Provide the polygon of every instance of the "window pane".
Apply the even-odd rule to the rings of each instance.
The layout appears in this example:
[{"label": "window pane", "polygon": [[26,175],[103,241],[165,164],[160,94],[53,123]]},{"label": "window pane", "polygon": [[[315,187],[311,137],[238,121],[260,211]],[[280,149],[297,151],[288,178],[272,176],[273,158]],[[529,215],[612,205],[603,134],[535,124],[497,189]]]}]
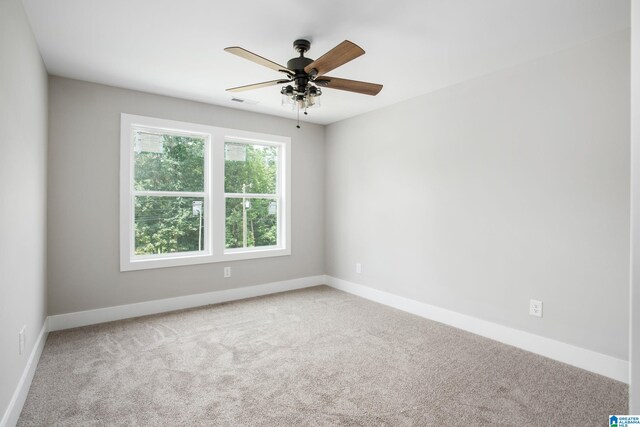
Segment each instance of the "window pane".
[{"label": "window pane", "polygon": [[179,136],[175,135],[136,130],[134,134],[134,156],[135,190],[142,191],[187,191],[200,192],[204,191],[204,165],[205,141],[204,137],[188,136]]},{"label": "window pane", "polygon": [[142,255],[200,251],[204,250],[205,233],[204,228],[204,199],[187,197],[166,197],[136,196],[135,201],[135,255]]},{"label": "window pane", "polygon": [[278,151],[277,147],[253,144],[244,144],[225,142],[225,192],[230,193],[239,193],[272,194],[276,194],[277,177]]},{"label": "window pane", "polygon": [[236,248],[270,246],[277,246],[277,202],[275,199],[237,198],[226,198],[226,249]]}]

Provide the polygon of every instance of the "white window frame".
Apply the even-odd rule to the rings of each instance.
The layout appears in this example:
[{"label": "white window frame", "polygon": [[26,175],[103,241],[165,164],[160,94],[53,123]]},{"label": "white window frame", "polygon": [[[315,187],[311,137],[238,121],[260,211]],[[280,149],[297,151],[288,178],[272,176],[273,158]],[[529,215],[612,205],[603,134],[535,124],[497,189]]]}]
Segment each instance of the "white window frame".
[{"label": "white window frame", "polygon": [[[126,271],[250,259],[291,255],[291,181],[291,138],[287,137],[149,117],[121,113],[120,179],[120,271]],[[169,192],[141,191],[134,191],[134,148],[133,139],[134,129],[146,128],[152,131],[160,130],[173,133],[205,137],[205,178],[204,193],[197,192],[198,197],[204,197],[204,251],[175,253],[154,255],[135,255],[134,196],[139,195],[157,195]],[[226,199],[224,190],[225,142],[236,142],[246,144],[270,145],[278,147],[277,199],[278,203],[278,245],[265,247],[225,249],[225,203]],[[188,192],[180,195],[192,195],[196,193]]]}]

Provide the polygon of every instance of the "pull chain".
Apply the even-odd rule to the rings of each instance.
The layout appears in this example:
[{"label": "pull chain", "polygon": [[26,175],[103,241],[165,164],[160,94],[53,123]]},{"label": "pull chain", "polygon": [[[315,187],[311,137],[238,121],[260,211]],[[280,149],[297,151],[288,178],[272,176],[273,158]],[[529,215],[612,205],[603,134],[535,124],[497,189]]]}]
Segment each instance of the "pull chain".
[{"label": "pull chain", "polygon": [[297,109],[297,126],[296,126],[299,130],[300,128],[299,121],[300,107],[299,103],[298,102]]}]

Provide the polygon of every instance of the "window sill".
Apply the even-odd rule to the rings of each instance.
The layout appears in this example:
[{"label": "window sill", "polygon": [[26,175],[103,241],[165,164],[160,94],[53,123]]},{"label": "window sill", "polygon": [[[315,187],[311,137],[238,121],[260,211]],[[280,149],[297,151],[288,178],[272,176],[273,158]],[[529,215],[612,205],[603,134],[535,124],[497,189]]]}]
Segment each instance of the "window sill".
[{"label": "window sill", "polygon": [[235,250],[226,250],[222,257],[221,261],[229,261],[253,259],[270,257],[285,256],[290,255],[291,253],[290,249],[274,247],[269,248],[246,250],[241,249]]},{"label": "window sill", "polygon": [[291,249],[275,248],[267,248],[269,249],[239,250],[232,250],[226,251],[223,255],[201,254],[188,254],[147,258],[129,259],[121,259],[120,272],[183,266],[233,261],[255,259],[271,257],[286,256],[291,254]]}]

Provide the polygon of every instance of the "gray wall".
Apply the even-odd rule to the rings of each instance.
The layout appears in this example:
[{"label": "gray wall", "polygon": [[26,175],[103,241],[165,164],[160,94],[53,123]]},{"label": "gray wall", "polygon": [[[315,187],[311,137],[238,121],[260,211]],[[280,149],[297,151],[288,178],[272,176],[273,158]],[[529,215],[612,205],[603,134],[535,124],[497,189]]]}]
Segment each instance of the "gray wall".
[{"label": "gray wall", "polygon": [[631,332],[630,337],[631,347],[630,358],[631,364],[629,414],[640,414],[640,2],[636,1],[631,3],[631,23],[632,27],[631,48],[632,68],[631,79],[631,127],[632,137],[631,144],[632,148],[631,165],[632,174],[631,178],[632,230],[632,245],[631,266],[632,270],[631,291]]},{"label": "gray wall", "polygon": [[[629,31],[624,31],[543,58],[329,126],[326,131],[326,274],[378,289],[628,360],[629,208]],[[544,301],[544,317],[540,319],[527,315],[530,298]],[[362,262],[362,274],[355,274],[356,262]]]},{"label": "gray wall", "polygon": [[[46,200],[47,104],[47,75],[20,0],[0,0],[0,327],[0,420],[8,406],[46,317],[45,248]],[[18,352],[18,332],[26,324],[26,346],[22,356]]]},{"label": "gray wall", "polygon": [[[305,123],[299,131],[294,121],[183,100],[127,90],[52,76],[49,81],[50,140],[49,150],[48,255],[49,315],[57,314],[239,287],[308,276],[324,274],[323,233],[324,193],[324,127]],[[119,137],[121,112],[287,136],[292,137],[292,255],[273,258],[127,272],[119,272]],[[232,278],[223,279],[223,268],[226,264],[232,266]]]}]

